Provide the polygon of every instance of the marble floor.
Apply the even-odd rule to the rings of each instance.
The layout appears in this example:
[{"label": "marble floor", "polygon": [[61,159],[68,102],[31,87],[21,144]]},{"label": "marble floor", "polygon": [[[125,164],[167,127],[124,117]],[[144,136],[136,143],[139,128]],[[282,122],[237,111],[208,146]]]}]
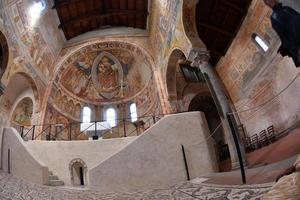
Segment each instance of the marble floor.
[{"label": "marble floor", "polygon": [[104,194],[99,192],[87,190],[79,190],[67,188],[53,187],[43,186],[27,182],[5,173],[0,172],[0,200],[182,200],[188,200],[199,199],[207,200],[211,199],[216,200],[254,200],[261,199],[270,189],[272,184],[265,184],[246,186],[226,186],[203,183],[184,182],[167,189],[160,189],[148,191],[133,192],[113,193]]}]

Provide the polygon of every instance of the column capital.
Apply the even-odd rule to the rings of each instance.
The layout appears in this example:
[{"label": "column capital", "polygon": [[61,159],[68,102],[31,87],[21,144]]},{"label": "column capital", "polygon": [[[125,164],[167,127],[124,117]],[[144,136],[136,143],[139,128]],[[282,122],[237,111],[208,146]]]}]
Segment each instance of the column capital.
[{"label": "column capital", "polygon": [[198,48],[200,49],[192,49],[189,55],[188,60],[192,62],[191,66],[194,67],[200,67],[200,65],[204,64],[208,64],[210,59],[210,53],[206,50],[208,49],[202,49]]}]

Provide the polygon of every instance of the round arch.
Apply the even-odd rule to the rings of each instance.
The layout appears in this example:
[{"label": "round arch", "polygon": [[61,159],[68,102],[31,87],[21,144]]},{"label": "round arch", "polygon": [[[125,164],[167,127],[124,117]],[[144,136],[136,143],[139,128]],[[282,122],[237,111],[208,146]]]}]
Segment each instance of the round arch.
[{"label": "round arch", "polygon": [[[203,92],[198,94],[197,94],[190,102],[188,110],[191,111],[200,111],[204,113],[208,124],[208,126],[211,132],[215,131],[221,123],[221,120],[217,110],[216,106],[212,97],[209,92]],[[217,144],[223,143],[224,141],[224,134],[222,128],[219,128],[215,134],[213,136]]]},{"label": "round arch", "polygon": [[82,159],[78,158],[71,160],[71,162],[69,164],[69,168],[71,180],[71,184],[74,186],[84,186],[88,185],[87,175],[87,171],[88,169],[86,164]]},{"label": "round arch", "polygon": [[[35,112],[39,111],[40,107],[40,95],[36,84],[33,78],[28,74],[24,72],[18,72],[14,74],[10,77],[10,78],[6,88],[5,91],[4,91],[8,98],[11,102],[15,102],[18,96],[22,95],[22,93],[23,93],[30,88],[32,89],[32,97],[34,104],[34,110]],[[17,83],[19,84],[14,84]]]},{"label": "round arch", "polygon": [[174,49],[171,54],[170,54],[166,71],[165,75],[166,85],[168,95],[168,99],[171,100],[176,100],[177,98],[177,93],[176,84],[177,86],[176,74],[178,67],[179,62],[182,60],[186,60],[186,58],[183,52],[179,49]]}]

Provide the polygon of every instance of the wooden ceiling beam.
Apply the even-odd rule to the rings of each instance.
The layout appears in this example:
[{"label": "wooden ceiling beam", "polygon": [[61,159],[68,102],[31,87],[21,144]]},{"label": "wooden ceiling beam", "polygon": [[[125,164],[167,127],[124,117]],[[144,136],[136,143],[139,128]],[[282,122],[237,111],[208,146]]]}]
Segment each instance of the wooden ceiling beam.
[{"label": "wooden ceiling beam", "polygon": [[[233,38],[235,36],[234,33],[227,31],[215,26],[208,24],[200,22],[197,22],[197,25],[201,27],[202,27],[218,32],[231,38]],[[201,28],[198,29],[201,31]]]},{"label": "wooden ceiling beam", "polygon": [[232,3],[227,0],[221,0],[223,4],[229,7],[242,13],[246,13],[248,11],[245,9],[240,7],[235,4]]},{"label": "wooden ceiling beam", "polygon": [[124,15],[142,15],[146,17],[148,14],[148,12],[146,11],[127,10],[114,9],[108,9],[107,8],[106,13],[98,14],[100,13],[94,13],[77,17],[72,19],[65,22],[62,22],[59,26],[59,28],[63,28],[68,27],[81,22],[92,20],[97,20],[111,17],[115,16]]},{"label": "wooden ceiling beam", "polygon": [[52,8],[53,9],[55,9],[60,6],[73,3],[76,1],[79,1],[77,0],[54,0],[54,4]]}]

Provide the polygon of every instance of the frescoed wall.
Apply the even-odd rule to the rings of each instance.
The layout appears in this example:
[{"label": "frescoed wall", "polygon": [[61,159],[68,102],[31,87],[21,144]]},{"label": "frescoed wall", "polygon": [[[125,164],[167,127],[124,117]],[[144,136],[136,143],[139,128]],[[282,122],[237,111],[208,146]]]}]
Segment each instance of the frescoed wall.
[{"label": "frescoed wall", "polygon": [[22,126],[29,126],[31,125],[33,110],[33,103],[31,99],[27,97],[27,98],[22,99],[17,106],[14,111],[12,117],[11,122],[14,124]]},{"label": "frescoed wall", "polygon": [[[295,80],[294,79],[299,71],[294,65],[291,59],[287,57],[283,57],[277,53],[280,42],[278,37],[272,28],[269,19],[271,10],[264,6],[263,1],[256,0],[252,2],[248,15],[237,37],[233,43],[225,57],[220,61],[217,67],[218,72],[228,91],[230,96],[233,101],[237,111],[240,111],[239,116],[249,135],[255,134],[273,124],[275,129],[279,132],[288,128],[300,122],[300,104],[296,101],[300,99],[299,87],[300,89],[300,82],[299,78]],[[269,46],[269,50],[265,52],[252,40],[251,36],[254,32],[265,40]],[[293,80],[295,81],[287,88],[286,88]]]},{"label": "frescoed wall", "polygon": [[[134,102],[137,106],[138,116],[153,115],[162,113],[160,101],[158,94],[157,84],[153,75],[153,62],[150,57],[143,52],[136,44],[116,40],[107,42],[98,42],[78,48],[74,47],[75,51],[69,53],[60,63],[57,74],[51,87],[51,92],[48,99],[48,105],[45,114],[48,116],[52,109],[71,120],[77,122],[82,121],[81,117],[84,106],[89,106],[92,110],[91,121],[100,121],[104,120],[105,114],[104,113],[107,108],[111,106],[118,109],[118,119],[129,117],[129,104]],[[45,123],[50,120],[46,116]],[[124,111],[124,105],[128,105]]]},{"label": "frescoed wall", "polygon": [[[34,1],[32,0],[4,0],[0,2],[1,9],[0,12],[0,29],[7,41],[9,49],[9,55],[7,67],[1,81],[6,88],[11,82],[13,76],[18,73],[22,73],[33,79],[32,83],[36,89],[34,91],[38,99],[37,102],[37,108],[35,116],[40,116],[40,107],[45,95],[44,94],[48,81],[53,75],[54,69],[52,66],[55,60],[54,57],[58,55],[64,43],[64,39],[57,28],[57,24],[52,8],[51,1],[45,1],[45,8],[41,14],[41,17],[34,26],[31,25],[29,9],[33,5]],[[9,98],[5,95],[0,97],[1,104],[0,107],[0,112],[10,112],[11,106],[14,102],[10,102]],[[7,117],[7,115],[3,115],[3,117]]]},{"label": "frescoed wall", "polygon": [[81,49],[81,50],[71,56],[62,64],[64,69],[57,83],[63,90],[75,96],[83,101],[95,104],[99,104],[105,102],[112,102],[131,97],[140,91],[149,81],[152,75],[149,64],[147,61],[138,56],[134,50],[126,49],[126,45],[124,48],[117,47],[122,43],[113,43],[114,47],[110,47],[104,43],[102,44],[92,45]]}]

